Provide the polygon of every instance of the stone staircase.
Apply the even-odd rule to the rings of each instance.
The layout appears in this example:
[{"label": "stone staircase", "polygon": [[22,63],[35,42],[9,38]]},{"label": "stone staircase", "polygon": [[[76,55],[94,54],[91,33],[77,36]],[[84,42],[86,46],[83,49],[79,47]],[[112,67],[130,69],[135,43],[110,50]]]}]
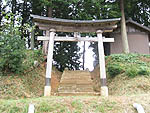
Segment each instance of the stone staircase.
[{"label": "stone staircase", "polygon": [[65,70],[62,75],[62,76],[58,90],[58,95],[62,96],[73,95],[96,95],[98,94],[94,92],[93,87],[93,83],[91,79],[91,76],[89,71],[83,71],[79,70],[75,71]]}]

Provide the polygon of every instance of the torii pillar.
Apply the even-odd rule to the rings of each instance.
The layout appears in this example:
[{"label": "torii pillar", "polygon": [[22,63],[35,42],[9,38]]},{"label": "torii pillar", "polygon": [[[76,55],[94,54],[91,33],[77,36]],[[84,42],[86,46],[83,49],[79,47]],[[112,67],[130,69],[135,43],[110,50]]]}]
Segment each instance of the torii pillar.
[{"label": "torii pillar", "polygon": [[53,55],[54,43],[55,31],[57,30],[53,29],[50,29],[49,43],[48,48],[47,62],[46,71],[46,76],[45,85],[44,92],[44,96],[50,96],[51,92],[51,81],[52,67]]},{"label": "torii pillar", "polygon": [[97,31],[98,45],[99,59],[100,70],[100,74],[101,88],[101,96],[106,96],[107,98],[108,94],[108,88],[106,84],[106,76],[105,61],[104,49],[103,42],[102,31],[100,30]]},{"label": "torii pillar", "polygon": [[[116,23],[121,19],[119,18],[114,19],[96,20],[87,21],[83,20],[68,20],[53,18],[46,17],[35,15],[30,15],[32,16],[36,26],[39,26],[39,29],[48,31],[50,28],[50,36],[46,37],[38,37],[41,39],[44,41],[44,40],[48,40],[49,42],[47,61],[46,76],[46,82],[44,90],[44,96],[50,96],[51,88],[51,79],[52,65],[53,51],[54,41],[93,41],[98,42],[99,58],[100,72],[101,90],[101,95],[104,96],[108,96],[108,88],[106,85],[106,75],[105,64],[105,60],[104,51],[103,42],[112,42],[112,39],[110,38],[106,38],[106,39],[102,37],[102,31],[105,32],[112,32],[113,30],[113,29],[117,28],[117,27]],[[55,30],[51,28],[55,28],[57,31],[58,32],[75,32],[88,33],[97,32],[97,37],[91,38],[82,37],[77,38],[71,37],[61,37],[55,36]]]}]

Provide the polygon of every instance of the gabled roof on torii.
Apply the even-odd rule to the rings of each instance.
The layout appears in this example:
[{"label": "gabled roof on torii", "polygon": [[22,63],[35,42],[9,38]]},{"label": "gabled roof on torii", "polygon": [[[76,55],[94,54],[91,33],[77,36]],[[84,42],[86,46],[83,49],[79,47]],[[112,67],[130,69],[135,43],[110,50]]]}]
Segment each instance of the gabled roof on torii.
[{"label": "gabled roof on torii", "polygon": [[32,17],[35,24],[35,25],[39,27],[39,29],[43,30],[47,30],[54,29],[58,32],[82,32],[80,33],[96,32],[98,30],[102,30],[104,32],[112,32],[113,30],[113,29],[117,28],[117,22],[120,21],[120,18],[111,19],[95,20],[74,20],[62,19],[46,17],[35,15],[31,15],[31,17]]}]

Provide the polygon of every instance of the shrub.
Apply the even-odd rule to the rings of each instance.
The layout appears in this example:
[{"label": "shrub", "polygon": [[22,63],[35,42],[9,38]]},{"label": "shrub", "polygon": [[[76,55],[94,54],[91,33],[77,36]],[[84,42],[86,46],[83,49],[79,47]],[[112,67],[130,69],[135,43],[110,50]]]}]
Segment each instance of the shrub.
[{"label": "shrub", "polygon": [[33,54],[34,59],[40,61],[44,61],[44,56],[41,49],[37,50],[34,50],[34,56]]},{"label": "shrub", "polygon": [[134,66],[132,66],[126,69],[128,70],[125,71],[126,75],[128,75],[130,77],[134,77],[138,75],[138,68]]},{"label": "shrub", "polygon": [[139,69],[138,74],[141,75],[149,75],[150,73],[150,72],[147,66],[140,66]]},{"label": "shrub", "polygon": [[119,65],[119,63],[115,64],[108,64],[107,70],[108,74],[112,77],[114,77],[119,74],[123,72],[123,67]]},{"label": "shrub", "polygon": [[24,52],[25,48],[24,44],[25,45],[23,40],[22,40],[20,35],[15,34],[11,34],[7,33],[3,32],[5,33],[0,33],[0,57],[1,55],[0,60],[0,71],[5,72],[12,72],[17,73],[22,71],[22,65],[24,57],[25,59],[25,54]]},{"label": "shrub", "polygon": [[[21,20],[21,18],[14,18],[14,15],[11,13],[7,13],[5,17],[5,20],[2,25],[0,31],[0,72],[5,73],[11,72],[18,73],[22,71],[23,70],[23,66],[22,66],[24,58],[25,58],[25,45],[24,40],[21,36],[22,31],[20,31],[25,29],[21,29],[19,28],[24,27],[19,24]],[[13,23],[16,22],[15,24]],[[12,21],[13,20],[15,21]]]},{"label": "shrub", "polygon": [[135,63],[139,60],[138,59],[139,54],[115,54],[111,55],[111,57],[112,61],[117,62],[131,63]]}]

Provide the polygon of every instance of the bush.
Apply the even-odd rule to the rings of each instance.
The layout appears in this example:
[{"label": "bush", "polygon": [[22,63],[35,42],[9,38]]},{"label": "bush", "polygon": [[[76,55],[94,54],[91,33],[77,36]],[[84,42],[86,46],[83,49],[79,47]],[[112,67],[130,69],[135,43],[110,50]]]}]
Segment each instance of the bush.
[{"label": "bush", "polygon": [[139,69],[138,74],[141,75],[149,75],[150,73],[150,72],[147,66],[140,66]]},{"label": "bush", "polygon": [[23,70],[22,66],[23,60],[25,57],[25,52],[24,54],[25,46],[24,41],[22,40],[20,35],[16,32],[12,33],[8,32],[0,32],[0,57],[1,55],[0,60],[0,71],[3,72],[11,72],[18,73],[22,71]]},{"label": "bush", "polygon": [[26,57],[26,58],[23,63],[24,69],[24,70],[28,70],[32,69],[32,68],[34,65],[34,61],[38,61],[38,63],[42,63],[44,60],[44,55],[42,54],[42,50],[40,49],[36,50],[27,50],[25,51]]},{"label": "bush", "polygon": [[117,62],[131,63],[135,63],[139,60],[138,59],[139,54],[115,54],[111,55],[111,57],[112,61]]},{"label": "bush", "polygon": [[128,75],[130,77],[134,77],[138,75],[138,68],[134,66],[130,66],[132,67],[127,68],[126,73],[125,71],[126,75]]},{"label": "bush", "polygon": [[118,64],[120,63],[116,64],[108,64],[107,70],[108,74],[112,77],[114,77],[119,74],[123,72],[123,67]]},{"label": "bush", "polygon": [[37,50],[34,50],[34,56],[33,56],[35,60],[40,61],[44,61],[44,56],[41,49]]}]

